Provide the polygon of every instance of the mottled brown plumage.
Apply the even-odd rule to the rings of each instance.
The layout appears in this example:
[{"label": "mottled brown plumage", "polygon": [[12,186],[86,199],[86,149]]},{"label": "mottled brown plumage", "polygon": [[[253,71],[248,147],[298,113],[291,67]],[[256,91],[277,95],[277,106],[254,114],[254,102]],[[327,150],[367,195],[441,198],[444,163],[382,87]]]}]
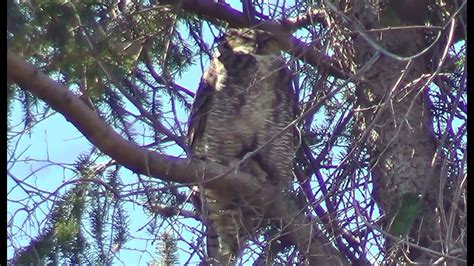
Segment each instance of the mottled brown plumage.
[{"label": "mottled brown plumage", "polygon": [[[195,100],[189,122],[189,140],[193,156],[205,160],[209,160],[230,166],[236,166],[246,154],[254,150],[278,133],[294,119],[291,83],[291,76],[280,54],[276,40],[272,34],[257,30],[241,29],[228,31],[218,44],[218,49],[209,68],[203,75]],[[224,191],[216,191],[205,189],[202,193],[202,216],[208,221],[208,255],[219,264],[228,264],[240,252],[246,239],[258,229],[259,221],[265,211],[264,207],[259,208],[246,206],[244,199],[238,195],[230,195]],[[293,149],[294,138],[292,130],[288,130],[254,156],[239,165],[241,170],[256,176],[263,184],[275,186],[280,191],[292,180]]]}]

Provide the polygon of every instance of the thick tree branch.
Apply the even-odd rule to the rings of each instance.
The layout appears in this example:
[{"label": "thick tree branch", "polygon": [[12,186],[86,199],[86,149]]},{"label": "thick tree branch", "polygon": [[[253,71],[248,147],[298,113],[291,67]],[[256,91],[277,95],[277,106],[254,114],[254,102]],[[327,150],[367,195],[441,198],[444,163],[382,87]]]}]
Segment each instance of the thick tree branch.
[{"label": "thick tree branch", "polygon": [[276,197],[270,213],[272,215],[271,220],[280,221],[284,229],[284,233],[288,234],[290,241],[297,246],[300,251],[304,254],[308,254],[307,258],[311,265],[348,265],[347,261],[341,253],[335,249],[329,239],[319,231],[315,231],[315,228],[312,222],[308,220],[302,212],[291,206],[287,199],[282,194],[276,195]]},{"label": "thick tree branch", "polygon": [[[350,76],[338,67],[336,62],[326,55],[317,49],[306,44],[297,38],[291,36],[291,23],[288,25],[271,20],[256,24],[256,28],[271,32],[276,36],[280,44],[281,49],[306,62],[307,63],[316,67],[322,72],[326,71],[331,75],[337,78],[347,78]],[[182,0],[178,1],[172,0],[161,0],[160,4],[174,5],[194,14],[227,22],[232,27],[252,27],[252,23],[248,19],[246,15],[238,11],[227,5],[223,5],[210,0]]]},{"label": "thick tree branch", "polygon": [[[74,94],[38,70],[34,66],[15,55],[7,49],[7,77],[17,84],[23,89],[27,90],[45,102],[60,113],[70,122],[94,145],[107,155],[133,172],[143,174],[166,181],[176,182],[188,185],[192,183],[202,183],[204,187],[219,190],[223,190],[244,196],[257,195],[260,200],[267,201],[273,200],[275,196],[273,187],[262,187],[255,177],[243,172],[238,172],[217,163],[186,159],[155,153],[126,140],[108,125],[92,110]],[[273,203],[275,211],[272,218],[283,219],[283,223],[287,226],[291,241],[314,262],[333,265],[334,262],[342,263],[345,259],[322,235],[313,240],[312,236],[314,227],[310,223],[306,223],[304,216],[300,214],[298,210],[289,208],[287,202],[281,197]]]},{"label": "thick tree branch", "polygon": [[[19,85],[22,89],[27,90],[45,102],[60,113],[70,122],[94,145],[107,155],[134,172],[162,179],[162,180],[187,184],[196,183],[206,181],[204,186],[215,189],[225,189],[231,191],[240,190],[256,192],[259,186],[250,175],[240,172],[237,179],[235,172],[224,166],[215,163],[196,160],[192,160],[159,154],[137,145],[126,140],[108,125],[78,97],[58,83],[39,71],[31,64],[18,57],[8,50],[7,55],[7,77]],[[216,178],[227,172],[231,172],[223,177]]]}]

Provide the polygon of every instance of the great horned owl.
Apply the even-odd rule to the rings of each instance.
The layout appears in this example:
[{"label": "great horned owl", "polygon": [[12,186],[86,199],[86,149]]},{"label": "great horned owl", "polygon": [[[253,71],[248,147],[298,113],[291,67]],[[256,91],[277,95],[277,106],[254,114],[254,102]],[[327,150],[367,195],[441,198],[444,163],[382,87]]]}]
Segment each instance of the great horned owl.
[{"label": "great horned owl", "polygon": [[[275,186],[279,191],[289,184],[293,176],[294,135],[292,130],[287,131],[264,148],[257,154],[241,164],[239,162],[246,154],[256,149],[278,133],[294,119],[294,102],[291,84],[291,76],[282,57],[274,35],[265,31],[246,29],[231,29],[220,39],[217,51],[209,68],[203,75],[195,99],[189,121],[189,138],[192,156],[230,166],[240,165],[239,169],[258,177],[262,183]],[[227,192],[205,189],[201,192],[202,216],[207,222],[207,246],[208,256],[218,264],[230,264],[242,249],[246,239],[258,229],[259,220],[265,210],[246,207],[245,200],[237,195],[231,195]]]}]

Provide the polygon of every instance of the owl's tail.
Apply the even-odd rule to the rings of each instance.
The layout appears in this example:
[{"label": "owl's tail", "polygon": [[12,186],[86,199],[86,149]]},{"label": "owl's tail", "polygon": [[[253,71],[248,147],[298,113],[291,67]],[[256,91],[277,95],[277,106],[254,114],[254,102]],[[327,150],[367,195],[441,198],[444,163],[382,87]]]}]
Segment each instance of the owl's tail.
[{"label": "owl's tail", "polygon": [[244,228],[247,223],[241,213],[241,209],[225,201],[217,200],[213,192],[206,190],[205,193],[205,211],[208,224],[206,232],[207,238],[207,249],[210,265],[233,265],[235,258],[243,246],[245,239],[245,232]]},{"label": "owl's tail", "polygon": [[215,232],[211,226],[208,226],[206,231],[207,239],[207,245],[208,261],[209,265],[231,265],[234,255],[231,250],[227,249],[228,250],[221,248],[221,244],[219,240],[219,236]]}]

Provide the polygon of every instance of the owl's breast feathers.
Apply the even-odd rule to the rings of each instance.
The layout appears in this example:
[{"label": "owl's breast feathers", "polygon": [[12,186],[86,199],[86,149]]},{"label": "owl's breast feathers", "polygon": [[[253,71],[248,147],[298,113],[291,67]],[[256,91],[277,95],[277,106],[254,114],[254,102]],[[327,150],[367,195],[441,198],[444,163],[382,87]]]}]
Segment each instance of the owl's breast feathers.
[{"label": "owl's breast feathers", "polygon": [[[267,123],[289,123],[293,117],[284,116],[287,111],[292,113],[293,110],[280,110],[281,106],[292,106],[291,78],[290,73],[281,57],[275,54],[259,55],[220,49],[216,54],[208,70],[203,74],[190,117],[188,135],[191,147],[195,151],[195,155],[209,157],[203,154],[208,148],[195,146],[196,143],[201,141],[205,131],[212,131],[214,127],[218,127],[223,132],[228,132],[233,138],[237,138],[249,145],[252,140],[253,134],[265,129]],[[201,143],[205,146],[207,141],[205,140]]]},{"label": "owl's breast feathers", "polygon": [[[221,41],[208,70],[203,74],[190,115],[188,136],[193,156],[206,160],[211,160],[231,167],[248,153],[260,147],[294,120],[294,104],[290,73],[275,47],[274,39],[271,34],[252,30],[230,30]],[[249,198],[241,199],[242,195],[235,195],[228,191],[215,191],[210,189],[198,190],[203,196],[201,212],[210,225],[207,232],[208,256],[226,265],[238,254],[245,242],[258,228],[268,205],[263,202],[256,203],[251,199],[261,196],[253,195]],[[281,190],[292,178],[294,133],[289,129],[263,148],[256,155],[244,162],[240,169],[253,175],[263,182],[271,181],[274,191]]]}]

